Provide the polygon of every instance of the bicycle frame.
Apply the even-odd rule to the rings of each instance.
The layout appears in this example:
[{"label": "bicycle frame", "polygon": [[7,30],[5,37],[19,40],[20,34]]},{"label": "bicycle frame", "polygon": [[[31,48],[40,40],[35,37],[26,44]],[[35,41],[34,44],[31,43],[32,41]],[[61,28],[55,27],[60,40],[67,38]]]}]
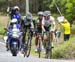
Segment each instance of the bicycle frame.
[{"label": "bicycle frame", "polygon": [[48,38],[46,42],[46,58],[51,58],[52,56],[52,48],[51,41],[52,43],[51,37],[51,33],[49,32],[47,32],[47,36]]},{"label": "bicycle frame", "polygon": [[41,33],[38,33],[39,39],[38,38],[39,48],[38,49],[39,57],[40,59],[41,54],[40,56],[41,52],[41,47],[42,35]]}]

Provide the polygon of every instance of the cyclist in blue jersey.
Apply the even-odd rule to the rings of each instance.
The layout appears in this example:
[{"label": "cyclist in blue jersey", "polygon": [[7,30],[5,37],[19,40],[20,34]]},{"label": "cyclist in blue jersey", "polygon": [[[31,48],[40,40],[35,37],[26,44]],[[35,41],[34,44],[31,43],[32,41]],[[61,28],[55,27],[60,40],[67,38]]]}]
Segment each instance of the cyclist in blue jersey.
[{"label": "cyclist in blue jersey", "polygon": [[19,13],[20,9],[18,6],[14,6],[11,11],[11,16],[10,14],[11,18],[11,19],[16,18],[18,21],[18,23],[21,23],[21,14]]}]

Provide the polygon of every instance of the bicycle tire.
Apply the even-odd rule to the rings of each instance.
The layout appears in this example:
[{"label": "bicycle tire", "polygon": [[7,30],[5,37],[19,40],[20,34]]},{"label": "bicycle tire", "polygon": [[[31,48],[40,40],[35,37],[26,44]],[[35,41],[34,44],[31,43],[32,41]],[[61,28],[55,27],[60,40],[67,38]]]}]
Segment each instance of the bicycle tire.
[{"label": "bicycle tire", "polygon": [[49,46],[46,50],[46,58],[47,58],[51,59],[52,57],[52,48],[50,47],[49,49]]},{"label": "bicycle tire", "polygon": [[39,39],[39,47],[38,49],[39,59],[41,55],[41,39]]},{"label": "bicycle tire", "polygon": [[31,49],[31,38],[29,38],[27,44],[27,57],[29,57]]},{"label": "bicycle tire", "polygon": [[32,33],[28,32],[28,33],[29,34],[25,35],[29,37],[25,37],[25,41],[24,52],[24,57],[29,57],[31,49],[31,39],[32,41],[30,34]]},{"label": "bicycle tire", "polygon": [[31,32],[29,32],[28,35],[27,47],[26,53],[26,57],[29,57],[31,49],[31,39],[32,41],[31,36]]},{"label": "bicycle tire", "polygon": [[51,59],[52,57],[52,48],[51,43],[50,36],[49,34],[48,41],[46,43],[46,58],[47,58]]}]

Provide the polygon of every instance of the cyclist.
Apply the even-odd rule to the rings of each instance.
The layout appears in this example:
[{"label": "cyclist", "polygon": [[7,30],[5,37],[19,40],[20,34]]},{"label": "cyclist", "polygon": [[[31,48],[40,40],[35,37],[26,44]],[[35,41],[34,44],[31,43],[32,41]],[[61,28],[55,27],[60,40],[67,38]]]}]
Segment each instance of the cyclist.
[{"label": "cyclist", "polygon": [[53,40],[55,37],[54,30],[55,32],[55,25],[56,27],[54,17],[51,16],[51,12],[49,11],[45,11],[44,13],[44,17],[42,21],[42,28],[44,36],[43,38],[44,42],[43,40],[45,46],[45,40],[47,40],[47,36],[46,33],[45,35],[46,31],[50,31],[50,33],[52,40],[52,47],[54,47],[53,44]]},{"label": "cyclist", "polygon": [[[36,31],[35,40],[35,48],[36,46],[35,52],[39,51],[38,50],[38,33],[41,33],[42,35],[42,25],[43,13],[42,11],[38,12],[38,17],[35,21],[35,25],[36,23],[35,27],[36,25],[35,30],[38,30]],[[42,48],[43,50],[43,47]]]},{"label": "cyclist", "polygon": [[13,19],[13,16],[15,13],[14,7],[10,7],[9,13],[10,19]]},{"label": "cyclist", "polygon": [[11,10],[11,15],[10,13],[11,19],[16,18],[18,21],[18,23],[21,23],[21,14],[19,13],[20,9],[18,6],[14,6]]},{"label": "cyclist", "polygon": [[[30,12],[27,13],[26,16],[24,17],[24,27],[23,28],[24,28],[25,33],[23,33],[23,38],[22,41],[23,41],[23,44],[25,43],[25,35],[27,31],[27,29],[30,29],[30,30],[32,34],[31,34],[31,38],[33,34],[32,30],[34,29],[33,21],[32,20],[34,20],[32,19],[32,14]],[[32,30],[31,30],[32,29]]]}]

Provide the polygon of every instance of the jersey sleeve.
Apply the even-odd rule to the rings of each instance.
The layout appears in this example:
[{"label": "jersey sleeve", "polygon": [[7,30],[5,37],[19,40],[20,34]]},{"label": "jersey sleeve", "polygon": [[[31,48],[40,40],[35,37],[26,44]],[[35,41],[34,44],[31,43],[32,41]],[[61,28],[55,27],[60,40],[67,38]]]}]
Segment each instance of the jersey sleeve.
[{"label": "jersey sleeve", "polygon": [[45,25],[45,22],[43,17],[42,21],[42,25]]},{"label": "jersey sleeve", "polygon": [[52,22],[51,25],[51,31],[55,31],[56,26],[54,17],[50,16],[52,17],[50,17]]},{"label": "jersey sleeve", "polygon": [[54,17],[51,16],[52,23],[55,25],[55,21]]},{"label": "jersey sleeve", "polygon": [[26,15],[24,18],[24,25],[26,22]]}]

